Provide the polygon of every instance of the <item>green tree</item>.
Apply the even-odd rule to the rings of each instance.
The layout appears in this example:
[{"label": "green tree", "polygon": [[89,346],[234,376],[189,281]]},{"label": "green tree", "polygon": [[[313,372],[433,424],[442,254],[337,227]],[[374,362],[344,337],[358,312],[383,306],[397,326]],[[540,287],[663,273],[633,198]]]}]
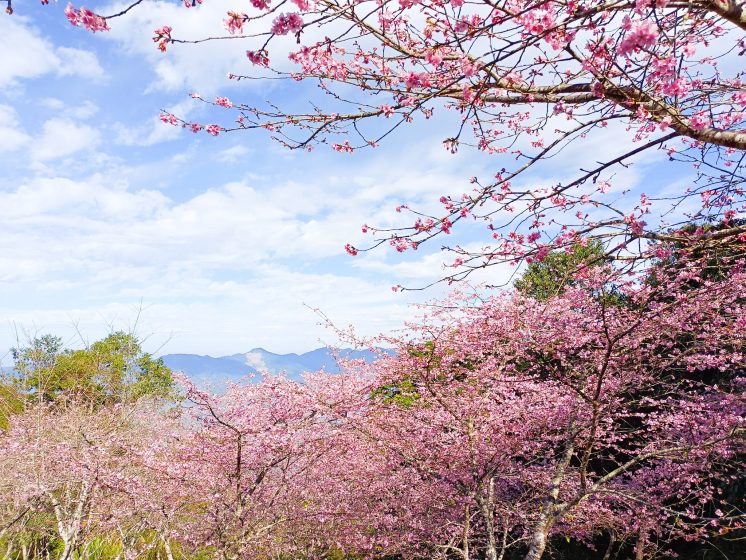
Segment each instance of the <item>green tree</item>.
[{"label": "green tree", "polygon": [[0,431],[7,429],[9,417],[23,410],[23,399],[16,386],[7,380],[0,379]]},{"label": "green tree", "polygon": [[562,293],[567,286],[575,285],[574,275],[584,267],[601,266],[604,262],[604,251],[602,243],[597,241],[591,241],[584,245],[579,243],[575,244],[571,252],[560,250],[550,252],[542,261],[535,261],[529,264],[522,276],[513,285],[524,294],[539,300],[544,300]]},{"label": "green tree", "polygon": [[27,396],[51,402],[63,395],[83,398],[97,404],[106,404],[131,401],[147,395],[174,399],[176,393],[171,371],[162,361],[143,351],[139,340],[133,334],[117,331],[84,349],[76,350],[63,350],[61,338],[48,335],[34,338],[27,347],[13,349],[16,383]]},{"label": "green tree", "polygon": [[696,263],[700,271],[699,280],[721,280],[732,266],[746,259],[746,239],[728,234],[735,228],[746,226],[746,218],[728,222],[710,223],[690,223],[673,232],[675,241],[663,239],[655,245],[658,256],[650,268],[647,280],[651,286],[661,285],[663,279],[679,272],[681,268],[681,262],[685,260],[690,265]]}]

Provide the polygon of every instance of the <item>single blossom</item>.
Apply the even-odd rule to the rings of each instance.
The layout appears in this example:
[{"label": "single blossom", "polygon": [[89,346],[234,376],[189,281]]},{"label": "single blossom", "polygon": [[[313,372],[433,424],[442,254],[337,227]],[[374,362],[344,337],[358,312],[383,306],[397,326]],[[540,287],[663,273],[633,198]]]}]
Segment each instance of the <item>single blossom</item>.
[{"label": "single blossom", "polygon": [[224,129],[218,125],[214,124],[209,125],[205,126],[205,131],[209,134],[213,136],[218,136]]}]

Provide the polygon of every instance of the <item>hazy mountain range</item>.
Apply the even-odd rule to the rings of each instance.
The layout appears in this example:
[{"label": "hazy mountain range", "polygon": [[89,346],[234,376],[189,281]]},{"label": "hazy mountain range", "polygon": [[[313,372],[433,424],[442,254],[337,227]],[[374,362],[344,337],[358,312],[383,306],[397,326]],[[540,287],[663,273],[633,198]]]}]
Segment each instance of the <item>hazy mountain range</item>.
[{"label": "hazy mountain range", "polygon": [[[288,378],[299,380],[303,372],[312,372],[322,369],[331,373],[337,373],[340,369],[332,352],[326,348],[320,348],[301,354],[276,354],[261,348],[255,348],[248,352],[219,357],[190,354],[168,354],[161,357],[166,365],[174,371],[182,371],[191,378],[199,382],[221,383],[239,380],[251,374],[257,374],[263,371],[274,373],[284,372]],[[362,359],[371,363],[375,358],[375,354],[367,350],[342,349],[337,352],[342,358]]]}]

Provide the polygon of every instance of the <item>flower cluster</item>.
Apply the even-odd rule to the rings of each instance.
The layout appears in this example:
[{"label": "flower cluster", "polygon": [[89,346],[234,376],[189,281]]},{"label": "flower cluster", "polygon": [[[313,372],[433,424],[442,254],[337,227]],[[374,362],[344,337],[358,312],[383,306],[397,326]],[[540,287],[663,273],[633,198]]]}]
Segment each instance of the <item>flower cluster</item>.
[{"label": "flower cluster", "polygon": [[103,31],[109,30],[110,28],[106,19],[99,15],[84,7],[76,10],[71,3],[68,3],[65,9],[65,14],[69,22],[73,25],[83,27],[92,32]]},{"label": "flower cluster", "polygon": [[209,134],[213,136],[218,136],[224,129],[218,125],[214,124],[209,125],[205,126],[205,131]]},{"label": "flower cluster", "polygon": [[303,27],[303,18],[297,13],[290,13],[286,14],[280,14],[273,22],[271,28],[271,33],[278,35],[286,35],[290,33],[299,33]]},{"label": "flower cluster", "polygon": [[224,23],[226,28],[231,35],[238,34],[243,34],[243,26],[248,17],[245,13],[241,13],[232,11],[227,12],[228,17],[225,19]]},{"label": "flower cluster", "polygon": [[159,49],[164,53],[167,49],[167,44],[172,41],[171,36],[172,28],[169,26],[164,26],[154,30],[153,42],[157,43]]},{"label": "flower cluster", "polygon": [[269,67],[269,59],[266,50],[256,51],[247,50],[246,55],[250,62],[255,65],[260,66]]},{"label": "flower cluster", "polygon": [[622,27],[626,32],[623,39],[618,46],[617,52],[623,56],[627,56],[640,50],[653,46],[656,42],[658,35],[658,28],[654,21],[649,20],[637,21],[633,23],[627,15],[622,21]]}]

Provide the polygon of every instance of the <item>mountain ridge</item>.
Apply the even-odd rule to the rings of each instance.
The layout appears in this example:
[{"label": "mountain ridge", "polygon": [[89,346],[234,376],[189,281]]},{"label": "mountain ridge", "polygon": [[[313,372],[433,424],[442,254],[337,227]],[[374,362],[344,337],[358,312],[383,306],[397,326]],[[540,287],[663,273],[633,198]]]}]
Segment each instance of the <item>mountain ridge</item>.
[{"label": "mountain ridge", "polygon": [[283,373],[289,378],[297,381],[301,380],[303,373],[323,370],[330,373],[338,373],[340,369],[335,357],[337,355],[344,359],[362,359],[369,363],[376,359],[377,354],[369,350],[359,350],[347,348],[334,351],[323,347],[299,354],[295,353],[277,354],[260,347],[245,352],[216,357],[205,355],[181,353],[169,354],[161,356],[166,366],[175,371],[181,371],[191,378],[203,382],[218,382],[237,381],[253,375],[260,375],[264,372],[275,374]]}]

